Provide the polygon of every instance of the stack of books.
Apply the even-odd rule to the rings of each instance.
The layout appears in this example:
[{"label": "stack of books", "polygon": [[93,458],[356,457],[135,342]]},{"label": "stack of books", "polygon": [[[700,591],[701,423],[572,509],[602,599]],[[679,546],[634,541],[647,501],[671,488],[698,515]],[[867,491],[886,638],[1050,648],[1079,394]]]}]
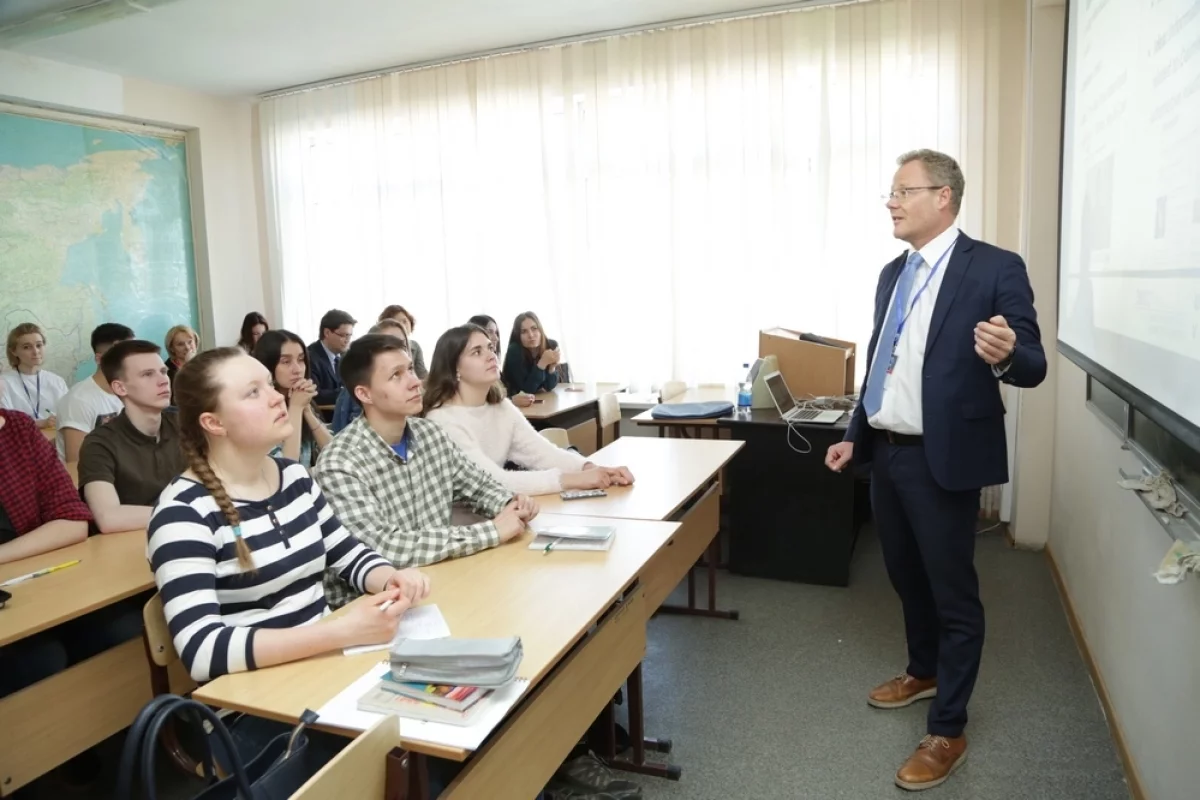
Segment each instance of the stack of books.
[{"label": "stack of books", "polygon": [[358,709],[365,712],[392,714],[411,719],[464,726],[469,724],[477,712],[487,704],[479,702],[490,694],[491,690],[465,686],[453,686],[407,682],[397,679],[389,671],[377,685],[358,700]]}]

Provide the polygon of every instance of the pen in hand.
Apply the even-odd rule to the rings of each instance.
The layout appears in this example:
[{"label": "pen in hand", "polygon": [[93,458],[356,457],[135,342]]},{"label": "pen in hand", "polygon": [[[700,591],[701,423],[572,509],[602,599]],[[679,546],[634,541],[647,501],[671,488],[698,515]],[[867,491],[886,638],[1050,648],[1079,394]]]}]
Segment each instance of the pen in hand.
[{"label": "pen in hand", "polygon": [[380,613],[384,612],[393,605],[395,601],[391,599],[389,599],[380,604],[379,609]]}]

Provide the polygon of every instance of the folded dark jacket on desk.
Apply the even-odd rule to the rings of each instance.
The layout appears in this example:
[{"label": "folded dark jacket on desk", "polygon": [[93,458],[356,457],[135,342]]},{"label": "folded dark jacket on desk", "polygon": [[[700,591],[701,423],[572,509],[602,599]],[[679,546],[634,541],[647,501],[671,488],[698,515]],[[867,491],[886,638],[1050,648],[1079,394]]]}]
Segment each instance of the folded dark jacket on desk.
[{"label": "folded dark jacket on desk", "polygon": [[653,419],[705,419],[722,417],[731,413],[734,408],[733,403],[726,401],[713,401],[711,402],[660,404],[650,412]]}]

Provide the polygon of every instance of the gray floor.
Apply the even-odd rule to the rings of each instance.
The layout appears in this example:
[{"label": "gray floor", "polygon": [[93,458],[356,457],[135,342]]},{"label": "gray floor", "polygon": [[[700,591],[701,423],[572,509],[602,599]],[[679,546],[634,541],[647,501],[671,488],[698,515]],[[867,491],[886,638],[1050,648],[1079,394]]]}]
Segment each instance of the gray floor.
[{"label": "gray floor", "polygon": [[[644,780],[646,800],[723,800],[727,798],[854,799],[909,797],[892,783],[894,774],[923,735],[927,703],[888,712],[872,709],[864,702],[867,690],[904,669],[904,638],[899,604],[888,583],[877,541],[868,532],[859,543],[849,590],[722,576],[719,605],[741,611],[738,623],[662,616],[651,623],[646,692],[648,734],[673,738],[672,761],[683,767],[682,781]],[[970,708],[968,761],[943,786],[922,795],[959,800],[1128,800],[1130,795],[1096,695],[1071,634],[1043,554],[1011,550],[1000,535],[986,533],[979,538],[977,562],[988,625],[983,664]]]},{"label": "gray floor", "polygon": [[[891,783],[893,774],[922,736],[927,703],[891,712],[868,708],[864,693],[904,667],[904,644],[898,603],[887,582],[877,543],[868,531],[858,545],[850,589],[816,587],[721,575],[721,606],[740,609],[740,622],[663,616],[652,621],[646,673],[647,733],[673,739],[672,761],[684,768],[680,783],[640,777],[647,800],[819,800],[908,797]],[[1096,696],[1071,636],[1043,554],[1011,551],[999,535],[980,536],[977,561],[989,621],[984,660],[971,708],[968,762],[943,786],[924,794],[945,800],[1128,800],[1129,793]],[[112,784],[103,780],[86,791],[67,792],[52,776],[31,787],[30,798],[112,798]],[[196,791],[164,773],[163,800],[183,800]]]}]

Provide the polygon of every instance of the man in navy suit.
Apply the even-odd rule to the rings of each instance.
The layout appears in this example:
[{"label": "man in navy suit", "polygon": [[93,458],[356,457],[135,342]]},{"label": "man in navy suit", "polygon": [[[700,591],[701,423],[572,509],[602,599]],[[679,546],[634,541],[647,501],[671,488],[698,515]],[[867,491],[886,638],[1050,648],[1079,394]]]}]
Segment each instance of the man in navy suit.
[{"label": "man in navy suit", "polygon": [[829,447],[825,464],[836,472],[854,462],[871,464],[871,502],[889,577],[902,602],[909,659],[904,673],[869,692],[868,703],[876,708],[900,708],[932,696],[925,737],[896,775],[896,784],[915,791],[940,785],[965,758],[967,706],[978,672],[984,636],[984,618],[973,557],[981,487],[1008,482],[1007,450],[1000,382],[1031,389],[1044,381],[1047,367],[1026,267],[1018,255],[970,238],[954,226],[964,190],[963,172],[951,157],[927,149],[901,155],[887,200],[895,237],[908,243],[911,249],[883,269],[878,284],[866,379],[844,441]]},{"label": "man in navy suit", "polygon": [[347,312],[337,309],[332,309],[324,314],[320,322],[320,339],[308,346],[308,359],[311,378],[318,388],[316,401],[320,405],[333,405],[342,386],[339,368],[341,357],[349,347],[357,321]]}]

